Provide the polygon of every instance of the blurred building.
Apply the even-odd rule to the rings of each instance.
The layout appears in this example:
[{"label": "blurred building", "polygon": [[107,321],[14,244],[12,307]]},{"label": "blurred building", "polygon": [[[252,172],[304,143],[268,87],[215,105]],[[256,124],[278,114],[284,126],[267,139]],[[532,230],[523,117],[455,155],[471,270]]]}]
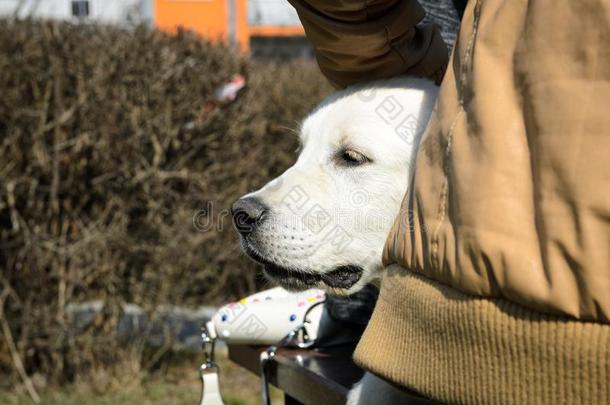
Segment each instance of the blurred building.
[{"label": "blurred building", "polygon": [[148,24],[171,33],[181,26],[192,30],[209,39],[226,41],[238,45],[240,49],[257,57],[289,58],[296,57],[312,57],[312,51],[305,38],[303,29],[295,11],[286,0],[0,0],[0,16],[6,16],[61,19],[77,22],[86,22],[90,21],[120,25]]},{"label": "blurred building", "polygon": [[304,31],[295,9],[285,0],[247,0],[248,8],[249,44],[252,54],[258,57],[296,57],[313,58],[313,51],[305,36]]},{"label": "blurred building", "polygon": [[0,0],[0,16],[13,16],[21,18],[31,17],[36,18],[46,18],[79,21],[95,21],[110,24],[136,24],[151,21],[152,15],[151,1],[133,0]]}]

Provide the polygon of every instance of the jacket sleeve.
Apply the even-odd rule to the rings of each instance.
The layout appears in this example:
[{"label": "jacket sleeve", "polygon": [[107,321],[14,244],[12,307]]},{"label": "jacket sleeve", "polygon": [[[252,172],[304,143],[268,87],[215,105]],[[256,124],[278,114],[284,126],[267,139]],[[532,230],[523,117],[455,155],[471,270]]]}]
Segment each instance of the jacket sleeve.
[{"label": "jacket sleeve", "polygon": [[307,36],[313,45],[319,65],[324,75],[337,87],[344,87],[365,80],[371,80],[405,74],[430,78],[440,83],[448,60],[448,52],[437,28],[432,25],[416,25],[423,19],[425,12],[416,0],[372,0],[368,1],[344,0],[288,0],[295,8],[304,27]]}]

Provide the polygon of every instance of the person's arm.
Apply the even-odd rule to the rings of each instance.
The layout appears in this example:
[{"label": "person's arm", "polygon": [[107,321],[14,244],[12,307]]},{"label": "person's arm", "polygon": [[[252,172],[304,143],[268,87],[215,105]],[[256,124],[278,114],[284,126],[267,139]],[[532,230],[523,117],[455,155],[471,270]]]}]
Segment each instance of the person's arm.
[{"label": "person's arm", "polygon": [[362,81],[367,81],[404,74],[430,78],[440,83],[448,58],[448,52],[437,28],[431,25],[415,25],[424,18],[424,9],[414,0],[373,0],[369,1],[341,0],[288,0],[296,9],[307,36],[313,45],[320,68],[326,77],[336,86],[343,87]]}]

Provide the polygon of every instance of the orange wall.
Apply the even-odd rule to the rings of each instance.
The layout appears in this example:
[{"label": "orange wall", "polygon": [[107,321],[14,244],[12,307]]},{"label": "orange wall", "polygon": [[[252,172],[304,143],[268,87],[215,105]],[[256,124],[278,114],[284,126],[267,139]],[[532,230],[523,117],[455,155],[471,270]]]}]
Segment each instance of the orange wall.
[{"label": "orange wall", "polygon": [[[180,26],[194,31],[211,40],[229,40],[228,11],[228,0],[155,0],[155,25],[162,30],[173,32]],[[235,0],[235,20],[236,40],[242,50],[248,50],[249,36],[247,20],[247,7],[246,0]]]},{"label": "orange wall", "polygon": [[248,8],[247,4],[247,0],[236,0],[236,39],[239,44],[241,49],[245,51],[249,50],[250,38],[250,33],[248,21],[248,14],[247,12]]}]

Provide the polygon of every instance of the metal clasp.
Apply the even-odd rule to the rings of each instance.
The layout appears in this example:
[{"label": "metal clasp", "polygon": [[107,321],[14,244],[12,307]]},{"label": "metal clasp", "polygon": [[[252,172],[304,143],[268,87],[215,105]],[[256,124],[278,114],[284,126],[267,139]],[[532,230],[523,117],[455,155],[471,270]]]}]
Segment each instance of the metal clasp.
[{"label": "metal clasp", "polygon": [[[311,340],[307,333],[305,326],[310,322],[307,318],[312,309],[324,303],[325,299],[311,306],[305,313],[303,319],[303,323],[292,330],[277,343],[268,347],[266,350],[261,353],[259,359],[261,370],[261,387],[262,405],[271,405],[269,389],[269,384],[268,380],[269,376],[268,367],[271,359],[275,356],[278,349],[289,345],[293,344],[299,348],[304,349],[310,348],[316,341]],[[300,337],[300,342],[299,339],[299,333],[302,333]]]},{"label": "metal clasp", "polygon": [[216,369],[217,367],[214,356],[215,354],[215,346],[216,338],[211,336],[208,332],[205,326],[201,327],[202,348],[204,355],[204,361],[200,368],[200,372],[204,374],[205,370]]}]

